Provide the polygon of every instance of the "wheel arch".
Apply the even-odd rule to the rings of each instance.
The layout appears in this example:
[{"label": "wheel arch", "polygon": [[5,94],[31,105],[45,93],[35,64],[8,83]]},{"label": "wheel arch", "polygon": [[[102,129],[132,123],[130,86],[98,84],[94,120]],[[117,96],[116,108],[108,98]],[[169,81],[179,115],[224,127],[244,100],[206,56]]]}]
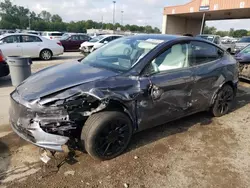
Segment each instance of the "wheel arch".
[{"label": "wheel arch", "polygon": [[137,122],[135,117],[132,114],[127,106],[120,101],[118,100],[117,100],[114,99],[110,100],[108,105],[104,111],[111,111],[115,110],[123,113],[128,116],[129,119],[131,120],[134,130],[136,130],[138,126],[137,127]]},{"label": "wheel arch", "polygon": [[40,50],[40,54],[38,55],[41,55],[42,51],[47,50],[51,52],[51,53],[53,57],[53,51],[50,49],[48,48],[44,48]]},{"label": "wheel arch", "polygon": [[213,105],[218,94],[221,89],[222,88],[226,85],[227,85],[231,86],[234,91],[234,95],[236,96],[237,91],[237,87],[235,87],[235,83],[234,85],[233,81],[227,81],[225,82],[219,86],[219,87],[215,92],[213,95],[212,99],[210,103],[210,107],[211,106]]}]

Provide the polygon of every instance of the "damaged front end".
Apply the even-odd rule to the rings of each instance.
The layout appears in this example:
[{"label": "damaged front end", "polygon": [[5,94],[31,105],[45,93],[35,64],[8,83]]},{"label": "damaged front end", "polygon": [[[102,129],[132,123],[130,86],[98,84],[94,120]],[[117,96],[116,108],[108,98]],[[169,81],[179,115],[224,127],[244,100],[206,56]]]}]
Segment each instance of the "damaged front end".
[{"label": "damaged front end", "polygon": [[243,63],[241,62],[239,66],[239,77],[243,79],[250,80],[250,63]]},{"label": "damaged front end", "polygon": [[19,136],[35,145],[48,150],[61,152],[64,151],[64,146],[68,144],[71,140],[77,141],[78,138],[84,123],[91,114],[98,112],[106,108],[108,104],[108,100],[97,96],[94,89],[88,92],[84,92],[78,88],[73,88],[53,94],[31,101],[27,102],[19,95],[16,89],[11,95],[10,122],[13,129]]}]

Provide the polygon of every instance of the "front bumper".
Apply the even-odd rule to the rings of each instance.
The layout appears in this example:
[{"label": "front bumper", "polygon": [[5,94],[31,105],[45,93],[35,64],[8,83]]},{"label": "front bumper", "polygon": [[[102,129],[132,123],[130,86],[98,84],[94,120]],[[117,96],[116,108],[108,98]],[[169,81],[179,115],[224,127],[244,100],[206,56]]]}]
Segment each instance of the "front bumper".
[{"label": "front bumper", "polygon": [[30,109],[29,109],[23,105],[15,101],[11,94],[11,107],[9,111],[10,119],[10,123],[12,128],[15,133],[25,140],[39,147],[50,150],[55,151],[63,152],[64,151],[62,146],[63,146],[68,142],[69,138],[64,136],[56,135],[47,133],[40,128],[39,122],[33,120],[34,118],[34,114],[36,113],[32,113]]},{"label": "front bumper", "polygon": [[82,46],[78,49],[81,51],[86,53],[90,53],[93,47],[94,46]]}]

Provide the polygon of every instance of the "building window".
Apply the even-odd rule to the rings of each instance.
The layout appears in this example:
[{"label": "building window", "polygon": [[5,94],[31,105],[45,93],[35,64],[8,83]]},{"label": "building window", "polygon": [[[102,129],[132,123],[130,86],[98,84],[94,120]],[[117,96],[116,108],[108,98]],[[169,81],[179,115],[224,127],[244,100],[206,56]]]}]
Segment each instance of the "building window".
[{"label": "building window", "polygon": [[175,9],[172,9],[172,14],[175,14]]},{"label": "building window", "polygon": [[245,8],[245,2],[240,2],[240,8]]},{"label": "building window", "polygon": [[190,12],[194,12],[194,8],[192,7],[190,7]]}]

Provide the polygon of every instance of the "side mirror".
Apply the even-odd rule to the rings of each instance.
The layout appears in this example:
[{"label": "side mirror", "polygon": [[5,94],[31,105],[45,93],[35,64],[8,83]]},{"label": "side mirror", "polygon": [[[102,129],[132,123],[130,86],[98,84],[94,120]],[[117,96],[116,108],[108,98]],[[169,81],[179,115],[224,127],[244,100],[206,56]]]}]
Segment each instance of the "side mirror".
[{"label": "side mirror", "polygon": [[0,43],[1,44],[5,43],[1,40]]},{"label": "side mirror", "polygon": [[67,40],[67,41],[71,41],[72,40],[70,36]]},{"label": "side mirror", "polygon": [[104,41],[104,44],[107,44],[108,42],[109,41]]}]

